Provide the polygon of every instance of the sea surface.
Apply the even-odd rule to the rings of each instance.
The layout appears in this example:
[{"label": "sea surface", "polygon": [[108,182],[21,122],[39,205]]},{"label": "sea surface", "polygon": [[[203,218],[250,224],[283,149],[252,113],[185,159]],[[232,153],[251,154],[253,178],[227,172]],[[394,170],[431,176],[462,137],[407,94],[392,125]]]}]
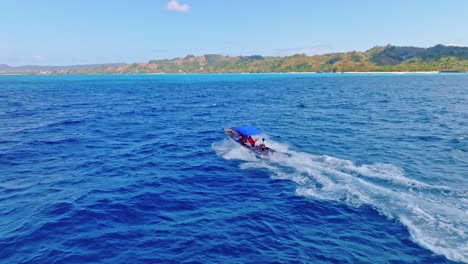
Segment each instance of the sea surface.
[{"label": "sea surface", "polygon": [[[70,76],[0,76],[0,263],[407,263],[468,263],[468,74],[214,74],[210,75],[92,75]],[[260,128],[268,146],[278,151],[275,155],[259,158],[226,137],[222,128],[248,124]]]}]

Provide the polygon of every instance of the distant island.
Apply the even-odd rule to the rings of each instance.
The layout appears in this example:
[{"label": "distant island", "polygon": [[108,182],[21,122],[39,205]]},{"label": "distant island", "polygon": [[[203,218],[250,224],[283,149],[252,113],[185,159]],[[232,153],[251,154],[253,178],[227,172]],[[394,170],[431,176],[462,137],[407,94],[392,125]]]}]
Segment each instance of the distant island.
[{"label": "distant island", "polygon": [[356,51],[309,56],[304,54],[298,54],[283,57],[254,55],[250,56],[227,56],[216,54],[211,54],[199,56],[189,55],[183,58],[156,60],[151,60],[146,63],[90,65],[64,66],[31,66],[11,67],[7,65],[0,65],[0,74],[118,74],[141,73],[264,73],[287,72],[316,72],[320,73],[359,72],[468,72],[468,47],[438,45],[429,48],[407,47],[389,45],[374,47],[364,52]]}]

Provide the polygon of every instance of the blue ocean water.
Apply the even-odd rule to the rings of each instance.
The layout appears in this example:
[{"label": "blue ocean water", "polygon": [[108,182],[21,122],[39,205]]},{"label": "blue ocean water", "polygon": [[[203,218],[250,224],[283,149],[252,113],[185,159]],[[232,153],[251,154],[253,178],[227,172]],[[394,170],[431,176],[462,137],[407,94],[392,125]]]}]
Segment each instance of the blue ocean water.
[{"label": "blue ocean water", "polygon": [[[75,76],[0,76],[0,263],[376,263],[439,263],[468,262],[468,74],[399,75],[371,74],[219,74],[215,75],[97,75]],[[222,128],[237,125],[252,125],[263,129],[267,145],[284,154],[260,159],[226,138]]]}]

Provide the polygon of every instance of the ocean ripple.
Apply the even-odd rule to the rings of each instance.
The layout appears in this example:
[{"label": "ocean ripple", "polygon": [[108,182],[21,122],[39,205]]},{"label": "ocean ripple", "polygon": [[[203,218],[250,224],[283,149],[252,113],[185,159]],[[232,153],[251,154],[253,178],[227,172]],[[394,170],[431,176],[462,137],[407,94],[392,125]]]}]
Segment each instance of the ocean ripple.
[{"label": "ocean ripple", "polygon": [[[468,235],[467,134],[467,75],[396,75],[228,74],[224,75],[164,75],[0,76],[0,262],[7,263],[317,263],[440,263],[468,262],[467,239]],[[261,159],[226,138],[221,128],[236,125],[252,125],[264,129],[267,144],[282,154]]]}]

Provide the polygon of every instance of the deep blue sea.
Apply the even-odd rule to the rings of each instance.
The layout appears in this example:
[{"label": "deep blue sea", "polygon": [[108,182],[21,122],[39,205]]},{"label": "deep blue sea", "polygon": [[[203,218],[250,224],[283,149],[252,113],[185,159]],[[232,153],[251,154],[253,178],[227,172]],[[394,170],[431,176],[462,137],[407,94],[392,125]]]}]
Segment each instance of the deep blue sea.
[{"label": "deep blue sea", "polygon": [[[0,263],[354,263],[468,263],[468,74],[215,74],[211,75],[94,75],[72,76],[0,76]],[[259,158],[226,137],[222,128],[248,124],[260,128],[268,146],[278,151],[277,155]]]}]

